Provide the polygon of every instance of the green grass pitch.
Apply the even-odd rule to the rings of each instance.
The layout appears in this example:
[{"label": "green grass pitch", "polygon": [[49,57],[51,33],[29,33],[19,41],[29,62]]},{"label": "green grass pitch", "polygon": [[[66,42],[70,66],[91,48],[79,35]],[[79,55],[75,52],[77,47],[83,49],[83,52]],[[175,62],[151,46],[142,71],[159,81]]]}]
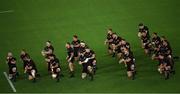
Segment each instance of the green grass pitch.
[{"label": "green grass pitch", "polygon": [[[180,92],[180,61],[176,61],[175,65],[176,67],[176,74],[168,80],[164,80],[157,72],[157,62],[152,60],[144,55],[140,46],[140,42],[137,36],[137,25],[142,22],[149,26],[151,33],[156,32],[167,37],[171,44],[175,56],[180,54],[180,47],[179,43],[180,39],[180,11],[179,13],[180,5],[180,0],[0,0],[0,12],[10,10],[14,11],[8,12],[0,13],[0,86],[0,92],[12,93],[12,90],[2,72],[7,71],[7,66],[5,63],[5,58],[8,51],[12,51],[17,59],[18,70],[22,74],[23,72],[22,67],[22,63],[19,58],[20,50],[24,47],[36,63],[42,77],[35,83],[22,78],[22,75],[14,85],[18,93],[29,92],[31,93],[36,92],[40,93],[43,92],[86,92],[92,93],[105,92],[109,93],[111,92],[115,93],[124,92],[140,92],[144,93],[149,92]],[[72,79],[68,78],[68,70],[67,63],[65,59],[66,55],[65,43],[72,40],[72,35],[76,34],[83,40],[96,52],[97,56],[98,71],[94,81],[90,82],[89,80],[81,80],[80,76],[81,74],[81,66],[76,63],[76,77]],[[112,27],[114,32],[116,32],[130,43],[136,59],[137,69],[138,72],[136,80],[132,81],[127,79],[126,75],[126,71],[123,66],[118,64],[118,60],[107,55],[107,50],[105,45],[103,44],[106,36],[106,30],[108,27]],[[51,40],[55,48],[55,53],[61,61],[62,66],[65,77],[58,83],[51,79],[47,72],[46,64],[44,63],[44,59],[40,53],[44,46],[46,40]]]}]

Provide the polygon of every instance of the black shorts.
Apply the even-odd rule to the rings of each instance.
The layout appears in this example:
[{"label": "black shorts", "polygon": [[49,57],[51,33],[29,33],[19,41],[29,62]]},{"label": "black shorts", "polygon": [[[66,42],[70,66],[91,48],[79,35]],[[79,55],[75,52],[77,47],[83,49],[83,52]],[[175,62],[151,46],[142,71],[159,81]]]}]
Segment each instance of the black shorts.
[{"label": "black shorts", "polygon": [[25,61],[23,61],[23,66],[24,70],[27,64],[27,62]]},{"label": "black shorts", "polygon": [[13,73],[12,68],[9,68],[9,74],[13,74],[14,72]]},{"label": "black shorts", "polygon": [[17,73],[15,72],[13,72],[13,68],[16,68],[16,71],[17,71],[17,67],[15,66],[13,67],[10,67],[9,70],[9,74],[10,74]]},{"label": "black shorts", "polygon": [[144,49],[149,49],[150,47],[150,43],[147,42],[144,46]]},{"label": "black shorts", "polygon": [[32,70],[27,70],[27,74],[32,76],[31,71]]},{"label": "black shorts", "polygon": [[74,57],[78,57],[79,49],[79,47],[74,47]]},{"label": "black shorts", "polygon": [[90,59],[87,63],[87,66],[93,66],[93,63],[95,59],[96,61],[95,57],[94,59]]},{"label": "black shorts", "polygon": [[32,76],[32,75],[31,71],[34,70],[35,70],[35,74],[38,72],[34,69],[29,69],[31,70],[27,70],[27,74]]},{"label": "black shorts", "polygon": [[23,63],[23,68],[24,70],[27,64]]},{"label": "black shorts", "polygon": [[117,54],[118,53],[122,53],[121,49],[116,49]]},{"label": "black shorts", "polygon": [[57,72],[57,69],[59,68],[60,70],[60,67],[58,67],[57,68],[53,68],[52,71],[55,75],[56,74],[60,72],[61,71]]},{"label": "black shorts", "polygon": [[48,66],[48,71],[51,71],[51,67],[50,69],[51,65],[50,62],[47,62]]},{"label": "black shorts", "polygon": [[134,64],[127,64],[127,71],[134,71],[134,68],[132,67],[135,67]]},{"label": "black shorts", "polygon": [[[74,63],[74,58],[75,57],[71,58],[70,62],[68,63]],[[68,59],[69,59],[69,58],[68,57]]]},{"label": "black shorts", "polygon": [[82,66],[82,73],[87,73],[88,72],[87,67],[87,63],[83,63]]}]

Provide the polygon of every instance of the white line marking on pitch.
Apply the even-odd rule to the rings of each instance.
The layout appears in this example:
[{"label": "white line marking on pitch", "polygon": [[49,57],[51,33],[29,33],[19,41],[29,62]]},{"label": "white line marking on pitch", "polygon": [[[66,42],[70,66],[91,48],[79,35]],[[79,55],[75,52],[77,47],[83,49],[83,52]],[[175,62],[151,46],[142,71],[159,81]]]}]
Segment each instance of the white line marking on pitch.
[{"label": "white line marking on pitch", "polygon": [[5,11],[0,11],[0,14],[7,13],[13,13],[15,11],[13,10],[7,10]]},{"label": "white line marking on pitch", "polygon": [[14,92],[16,92],[16,90],[13,84],[9,78],[8,77],[7,73],[5,72],[3,72],[7,80],[13,91]]}]

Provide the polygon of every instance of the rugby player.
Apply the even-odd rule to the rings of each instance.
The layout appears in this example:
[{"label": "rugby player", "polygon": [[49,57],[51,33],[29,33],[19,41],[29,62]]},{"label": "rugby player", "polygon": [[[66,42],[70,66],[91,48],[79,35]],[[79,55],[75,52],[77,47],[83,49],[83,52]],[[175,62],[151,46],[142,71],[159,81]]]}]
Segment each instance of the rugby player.
[{"label": "rugby player", "polygon": [[164,54],[160,54],[158,60],[159,58],[160,64],[158,70],[160,73],[160,74],[164,74],[165,76],[165,80],[169,79],[169,77],[171,69],[171,65],[169,61],[169,58]]},{"label": "rugby player", "polygon": [[130,44],[124,39],[123,39],[119,42],[119,46],[118,44],[116,51],[118,58],[119,59],[121,59],[123,55],[123,49],[126,48],[129,50],[130,50]]},{"label": "rugby player", "polygon": [[152,50],[152,46],[151,41],[149,36],[148,38],[148,33],[144,32],[142,32],[141,39],[142,47],[144,50],[145,54],[150,55]]},{"label": "rugby player", "polygon": [[124,47],[123,54],[123,59],[120,60],[120,63],[125,63],[125,64],[127,68],[127,74],[128,78],[134,80],[135,78],[136,71],[135,68],[135,59],[132,52],[127,48]]},{"label": "rugby player", "polygon": [[81,54],[79,64],[82,64],[83,68],[82,75],[82,79],[84,79],[87,75],[88,73],[91,78],[90,80],[92,81],[94,78],[93,74],[94,76],[94,68],[93,67],[96,63],[95,55],[94,51],[93,51],[88,48],[86,48],[84,54]]},{"label": "rugby player", "polygon": [[23,68],[25,72],[25,68],[27,64],[27,62],[26,58],[30,58],[29,54],[23,49],[21,51],[20,57],[23,62]]},{"label": "rugby player", "polygon": [[112,36],[113,38],[112,45],[112,49],[113,53],[112,57],[115,57],[116,53],[116,50],[119,45],[119,42],[123,39],[120,37],[115,33],[114,32]]},{"label": "rugby player", "polygon": [[163,52],[168,59],[171,66],[171,73],[175,74],[173,73],[175,73],[174,66],[174,60],[171,47],[169,41],[168,43],[167,39],[164,38],[166,37],[162,37],[162,45],[160,46],[160,50],[162,54]]},{"label": "rugby player", "polygon": [[70,72],[70,78],[74,77],[74,50],[72,46],[71,48],[71,45],[68,41],[65,46],[67,50],[67,55],[66,59],[69,64],[68,64]]},{"label": "rugby player", "polygon": [[17,71],[16,60],[16,58],[14,58],[12,53],[10,52],[8,52],[6,59],[6,63],[8,64],[9,70],[9,79],[15,82],[16,82],[16,77],[19,75]]},{"label": "rugby player", "polygon": [[88,46],[84,43],[86,42],[82,42],[80,43],[79,54],[78,52],[79,56],[83,53],[84,53],[86,48],[88,48]]},{"label": "rugby player", "polygon": [[51,73],[50,63],[48,57],[49,55],[53,54],[54,50],[54,48],[51,43],[51,41],[47,41],[46,44],[46,46],[45,46],[43,51],[41,52],[42,54],[45,58],[45,60],[47,64],[49,74],[50,73]]},{"label": "rugby player", "polygon": [[58,57],[57,59],[55,55],[51,55],[49,56],[50,60],[50,64],[51,68],[52,76],[53,79],[57,79],[57,82],[59,82],[60,78],[60,73],[61,69],[60,66],[59,61]]},{"label": "rugby player", "polygon": [[161,43],[161,39],[158,35],[158,34],[154,32],[152,35],[152,42],[154,53],[152,56],[152,60],[155,60],[156,55],[157,57],[158,48],[160,47]]},{"label": "rugby player", "polygon": [[24,73],[27,73],[28,74],[28,78],[29,80],[33,80],[33,82],[36,82],[37,69],[36,66],[34,62],[31,58],[27,57],[25,57],[25,61],[27,62]]},{"label": "rugby player", "polygon": [[73,47],[74,51],[74,57],[75,61],[78,61],[79,56],[78,55],[80,44],[80,40],[79,40],[77,35],[74,35],[73,37],[73,41],[71,43]]},{"label": "rugby player", "polygon": [[141,38],[142,36],[143,31],[145,33],[146,33],[148,38],[150,38],[149,30],[147,26],[146,26],[142,23],[141,22],[138,26],[139,28],[138,37]]},{"label": "rugby player", "polygon": [[109,46],[108,47],[108,53],[111,55],[113,51],[112,46],[113,38],[112,34],[113,36],[113,32],[111,28],[110,27],[107,31],[107,36],[105,41],[105,45]]}]

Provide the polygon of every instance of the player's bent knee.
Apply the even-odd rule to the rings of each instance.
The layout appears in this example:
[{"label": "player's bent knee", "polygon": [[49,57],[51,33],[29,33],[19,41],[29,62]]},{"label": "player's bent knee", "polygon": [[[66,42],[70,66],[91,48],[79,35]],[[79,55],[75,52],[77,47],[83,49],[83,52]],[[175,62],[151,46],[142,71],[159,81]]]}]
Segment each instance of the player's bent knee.
[{"label": "player's bent knee", "polygon": [[61,71],[59,67],[58,69],[57,67],[56,72],[60,72]]},{"label": "player's bent knee", "polygon": [[12,72],[16,72],[17,68],[16,70],[16,67],[13,67],[12,70]]},{"label": "player's bent knee", "polygon": [[55,79],[57,76],[57,74],[52,74],[52,78]]},{"label": "player's bent knee", "polygon": [[29,75],[28,78],[30,80],[34,79],[33,78],[32,75]]},{"label": "player's bent knee", "polygon": [[35,70],[31,70],[32,77],[35,77],[36,71]]},{"label": "player's bent knee", "polygon": [[88,71],[91,72],[92,72],[93,68],[90,66],[88,66]]},{"label": "player's bent knee", "polygon": [[132,77],[132,71],[128,71],[127,73],[128,77]]},{"label": "player's bent knee", "polygon": [[87,75],[87,73],[82,73],[82,79],[85,79]]}]

